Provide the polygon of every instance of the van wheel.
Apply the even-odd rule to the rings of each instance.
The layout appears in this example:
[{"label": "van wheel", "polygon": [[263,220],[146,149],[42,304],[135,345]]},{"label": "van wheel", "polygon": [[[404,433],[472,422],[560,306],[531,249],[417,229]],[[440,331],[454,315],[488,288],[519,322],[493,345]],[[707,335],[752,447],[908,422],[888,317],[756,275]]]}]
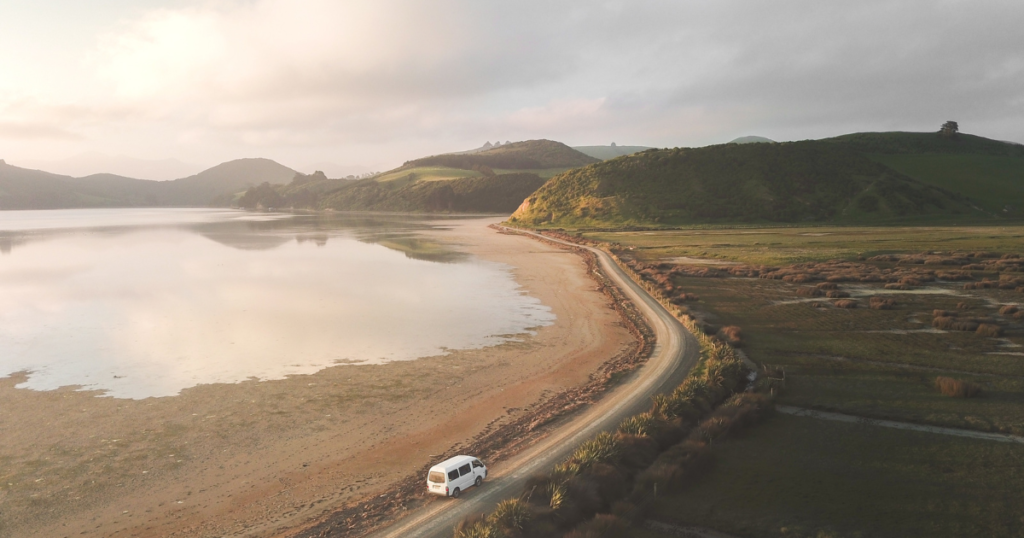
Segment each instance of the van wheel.
[{"label": "van wheel", "polygon": [[460,489],[461,488],[456,488],[452,491],[451,496],[453,498],[457,498],[459,497],[461,492]]},{"label": "van wheel", "polygon": [[475,480],[475,486],[480,487],[483,481],[482,477],[477,476]]}]

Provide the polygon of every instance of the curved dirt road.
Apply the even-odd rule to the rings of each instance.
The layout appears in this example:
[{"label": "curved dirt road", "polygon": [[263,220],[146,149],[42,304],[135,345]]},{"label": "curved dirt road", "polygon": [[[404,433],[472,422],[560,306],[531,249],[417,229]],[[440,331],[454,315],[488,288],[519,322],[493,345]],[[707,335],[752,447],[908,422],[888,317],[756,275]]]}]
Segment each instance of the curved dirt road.
[{"label": "curved dirt road", "polygon": [[[569,454],[577,445],[601,431],[614,430],[624,418],[646,410],[652,395],[673,390],[683,380],[699,359],[699,346],[695,338],[660,304],[622,272],[606,252],[590,247],[584,247],[596,254],[602,270],[636,305],[651,326],[656,338],[652,357],[625,381],[584,412],[559,427],[514,457],[491,468],[488,478],[480,488],[471,488],[457,500],[440,498],[411,513],[371,536],[375,538],[450,538],[455,525],[466,516],[490,511],[501,500],[519,495],[527,478],[533,474],[549,469]],[[546,240],[573,246],[579,246],[544,236]],[[514,231],[540,237],[537,233]]]}]

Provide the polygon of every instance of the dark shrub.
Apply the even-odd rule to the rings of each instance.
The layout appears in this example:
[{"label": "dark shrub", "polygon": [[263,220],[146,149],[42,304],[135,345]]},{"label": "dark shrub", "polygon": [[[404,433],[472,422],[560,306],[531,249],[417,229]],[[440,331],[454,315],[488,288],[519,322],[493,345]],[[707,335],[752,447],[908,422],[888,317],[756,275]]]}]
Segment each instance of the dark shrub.
[{"label": "dark shrub", "polygon": [[572,531],[565,535],[565,538],[625,538],[627,535],[627,522],[617,516],[609,514],[599,514],[593,519],[581,524]]},{"label": "dark shrub", "polygon": [[643,437],[621,433],[616,435],[618,450],[618,462],[624,467],[635,472],[637,472],[648,467],[658,457],[658,442],[650,437]]}]

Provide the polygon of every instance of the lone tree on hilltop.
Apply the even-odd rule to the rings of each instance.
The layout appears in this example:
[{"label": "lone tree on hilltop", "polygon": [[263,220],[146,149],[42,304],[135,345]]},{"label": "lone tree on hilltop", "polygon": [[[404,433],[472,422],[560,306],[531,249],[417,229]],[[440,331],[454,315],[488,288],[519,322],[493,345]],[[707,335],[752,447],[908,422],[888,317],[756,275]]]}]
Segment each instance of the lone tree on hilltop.
[{"label": "lone tree on hilltop", "polygon": [[958,123],[955,121],[946,121],[940,128],[939,134],[945,137],[951,138],[956,136],[959,130]]}]

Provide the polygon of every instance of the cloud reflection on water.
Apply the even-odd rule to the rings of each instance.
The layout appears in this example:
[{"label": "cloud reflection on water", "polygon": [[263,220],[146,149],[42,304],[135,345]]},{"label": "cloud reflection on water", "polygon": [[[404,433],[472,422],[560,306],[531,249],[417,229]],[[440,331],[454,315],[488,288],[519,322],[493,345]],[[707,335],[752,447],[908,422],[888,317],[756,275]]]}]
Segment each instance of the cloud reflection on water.
[{"label": "cloud reflection on water", "polygon": [[552,322],[551,310],[521,292],[506,266],[475,259],[415,234],[425,224],[399,216],[377,223],[290,218],[252,223],[221,215],[196,223],[194,213],[182,213],[185,221],[138,226],[66,227],[56,234],[25,230],[31,238],[0,259],[0,376],[26,370],[33,372],[21,387],[46,390],[73,384],[106,391],[111,396],[131,398],[172,395],[199,383],[236,382],[250,378],[273,379],[293,374],[312,373],[333,364],[350,361],[376,363],[435,355],[447,349],[467,349],[499,344],[509,337]]}]

